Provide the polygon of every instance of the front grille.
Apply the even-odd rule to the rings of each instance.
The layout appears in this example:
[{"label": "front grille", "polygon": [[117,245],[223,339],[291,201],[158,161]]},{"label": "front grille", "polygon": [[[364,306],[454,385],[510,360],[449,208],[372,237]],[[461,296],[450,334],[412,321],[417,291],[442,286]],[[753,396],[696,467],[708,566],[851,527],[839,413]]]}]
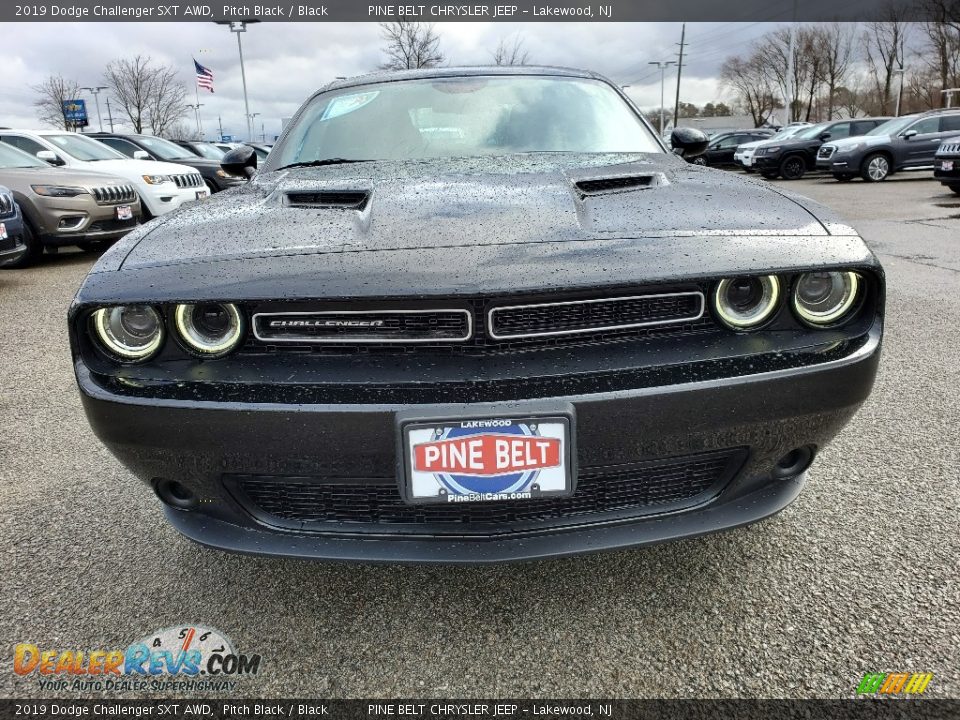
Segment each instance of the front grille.
[{"label": "front grille", "polygon": [[14,215],[14,202],[13,197],[4,193],[0,193],[0,216]]},{"label": "front grille", "polygon": [[821,146],[818,152],[818,158],[827,159],[831,158],[835,151],[835,148],[830,146]]},{"label": "front grille", "polygon": [[132,229],[137,223],[137,219],[134,217],[129,220],[125,220],[111,219],[94,222],[87,228],[86,232],[92,233],[118,231],[126,229]]},{"label": "front grille", "polygon": [[742,448],[631,464],[581,468],[575,494],[565,498],[484,503],[454,503],[439,505],[408,505],[401,500],[396,481],[381,479],[280,478],[271,476],[227,476],[224,481],[236,498],[253,516],[270,525],[307,530],[351,532],[396,531],[458,534],[496,534],[668,512],[701,504],[714,497],[740,467],[747,453]]},{"label": "front grille", "polygon": [[574,334],[697,321],[705,311],[703,293],[691,292],[662,294],[494,307],[489,311],[488,332],[493,339],[503,339]]},{"label": "front grille", "polygon": [[960,153],[960,143],[953,143],[949,144],[941,144],[938,150],[937,154]]},{"label": "front grille", "polygon": [[190,173],[188,174],[179,174],[171,176],[178,188],[187,188],[200,187],[205,184],[201,175],[197,173]]},{"label": "front grille", "polygon": [[98,205],[112,205],[130,203],[134,202],[138,196],[133,185],[112,185],[92,188],[91,193]]},{"label": "front grille", "polygon": [[469,311],[461,309],[446,310],[412,310],[299,312],[289,313],[259,313],[254,315],[253,322],[254,334],[257,339],[266,342],[367,343],[422,343],[467,341],[472,333],[472,318]]}]

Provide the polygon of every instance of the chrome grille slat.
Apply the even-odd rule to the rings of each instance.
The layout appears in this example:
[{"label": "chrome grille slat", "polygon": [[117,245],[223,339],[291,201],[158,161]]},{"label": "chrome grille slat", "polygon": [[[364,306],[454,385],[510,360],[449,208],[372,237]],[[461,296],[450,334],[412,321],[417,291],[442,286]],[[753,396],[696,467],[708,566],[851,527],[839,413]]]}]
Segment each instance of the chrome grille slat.
[{"label": "chrome grille slat", "polygon": [[4,216],[13,214],[14,208],[13,202],[11,197],[5,194],[0,194],[0,216]]},{"label": "chrome grille slat", "polygon": [[203,180],[201,175],[197,173],[190,173],[186,174],[179,174],[171,176],[178,188],[186,188],[199,187],[203,185]]},{"label": "chrome grille slat", "polygon": [[91,188],[90,192],[98,205],[114,205],[135,202],[137,195],[135,189],[132,185],[110,185]]}]

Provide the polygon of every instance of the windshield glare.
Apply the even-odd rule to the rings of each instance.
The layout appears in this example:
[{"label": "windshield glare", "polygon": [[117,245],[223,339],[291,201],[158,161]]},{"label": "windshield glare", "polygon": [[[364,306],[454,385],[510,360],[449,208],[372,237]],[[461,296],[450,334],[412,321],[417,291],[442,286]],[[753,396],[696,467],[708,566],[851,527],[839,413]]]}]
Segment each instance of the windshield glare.
[{"label": "windshield glare", "polygon": [[5,143],[0,142],[0,168],[13,168],[36,167],[50,168],[49,164],[31,155]]},{"label": "windshield glare", "polygon": [[870,130],[866,135],[894,135],[901,131],[906,126],[915,121],[917,117],[911,116],[905,116],[887,121]]},{"label": "windshield glare", "polygon": [[805,127],[793,137],[797,139],[811,139],[817,136],[823,132],[826,126],[826,123],[821,123],[813,126]]},{"label": "windshield glare", "polygon": [[188,159],[192,156],[188,150],[176,144],[161,138],[150,136],[139,136],[136,140],[152,152],[163,160],[169,160]]},{"label": "windshield glare", "polygon": [[225,154],[222,150],[208,143],[198,142],[191,145],[192,148],[203,157],[214,160],[221,160]]},{"label": "windshield glare", "polygon": [[128,159],[127,157],[98,141],[76,134],[65,134],[61,135],[48,135],[44,138],[67,154],[78,160],[85,161]]},{"label": "windshield glare", "polygon": [[493,156],[531,152],[609,153],[665,152],[628,104],[606,83],[589,79],[533,76],[473,76],[392,82],[327,92],[314,98],[295,122],[283,144],[269,154],[274,167],[333,158],[353,160],[413,160],[448,157]]}]

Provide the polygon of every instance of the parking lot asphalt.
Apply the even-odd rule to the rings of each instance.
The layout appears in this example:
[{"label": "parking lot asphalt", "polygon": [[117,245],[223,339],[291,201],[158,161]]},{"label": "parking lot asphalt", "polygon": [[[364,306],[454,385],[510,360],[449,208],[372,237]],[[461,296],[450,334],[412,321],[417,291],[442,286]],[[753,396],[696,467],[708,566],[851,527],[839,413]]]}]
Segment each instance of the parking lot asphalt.
[{"label": "parking lot asphalt", "polygon": [[530,564],[473,568],[353,566],[236,556],[200,547],[177,535],[162,518],[158,500],[99,445],[84,419],[72,374],[65,323],[67,304],[96,256],[74,252],[50,256],[28,271],[0,271],[0,563],[0,691],[5,697],[78,695],[40,690],[35,675],[20,679],[11,672],[13,646],[22,641],[62,649],[122,648],[155,629],[197,622],[223,631],[241,652],[262,654],[260,675],[243,679],[234,693],[245,696],[422,697],[851,697],[864,672],[933,672],[927,695],[960,697],[960,456],[960,198],[929,179],[899,176],[877,186],[812,178],[778,185],[828,204],[856,225],[880,257],[888,275],[888,321],[880,375],[872,398],[837,440],[820,453],[801,498],[779,515],[760,524],[714,536],[625,551]]}]

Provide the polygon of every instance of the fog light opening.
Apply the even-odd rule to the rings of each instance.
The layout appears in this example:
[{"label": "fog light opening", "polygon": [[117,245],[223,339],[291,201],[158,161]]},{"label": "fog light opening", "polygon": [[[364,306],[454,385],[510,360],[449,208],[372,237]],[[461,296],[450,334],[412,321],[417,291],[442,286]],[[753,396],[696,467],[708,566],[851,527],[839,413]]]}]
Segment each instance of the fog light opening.
[{"label": "fog light opening", "polygon": [[808,446],[803,446],[792,450],[783,456],[777,461],[772,474],[774,478],[783,479],[795,477],[807,470],[812,463],[814,455],[813,447]]},{"label": "fog light opening", "polygon": [[190,489],[181,483],[172,480],[160,479],[155,484],[155,492],[161,501],[170,506],[180,509],[190,509],[196,505],[196,497]]}]

